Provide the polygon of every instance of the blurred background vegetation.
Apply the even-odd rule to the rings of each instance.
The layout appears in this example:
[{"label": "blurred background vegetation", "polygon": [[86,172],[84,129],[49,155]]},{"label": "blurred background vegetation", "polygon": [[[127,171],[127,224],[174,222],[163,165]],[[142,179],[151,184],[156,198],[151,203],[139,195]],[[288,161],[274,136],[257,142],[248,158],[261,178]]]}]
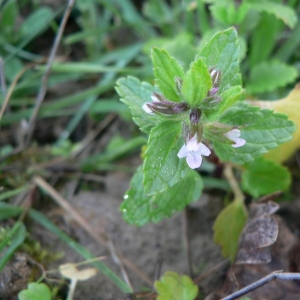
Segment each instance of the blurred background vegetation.
[{"label": "blurred background vegetation", "polygon": [[[33,200],[33,177],[42,176],[56,186],[61,180],[81,176],[104,175],[103,171],[124,170],[132,173],[135,168],[124,160],[116,164],[118,158],[127,156],[133,152],[139,153],[146,139],[136,128],[131,120],[128,108],[120,102],[114,88],[117,78],[130,75],[153,84],[153,78],[150,52],[152,45],[164,48],[186,68],[204,44],[216,32],[235,25],[240,38],[240,63],[246,99],[278,99],[287,95],[299,78],[300,66],[300,4],[298,0],[246,1],[222,0],[171,0],[167,1],[153,0],[77,0],[68,19],[47,82],[47,91],[40,107],[35,103],[43,83],[42,79],[48,67],[47,62],[67,6],[67,1],[52,0],[0,0],[0,81],[1,89],[0,100],[1,106],[0,165],[0,221],[19,216],[33,204],[23,204],[29,195]],[[5,255],[0,258],[0,270],[5,266],[15,251],[25,241],[26,231],[22,217],[17,223],[11,224],[0,234],[0,251],[6,249]],[[42,223],[71,245],[71,241],[41,214],[36,211],[30,211],[29,217]],[[204,183],[225,190],[229,189],[227,183],[212,177]],[[207,162],[203,170],[209,173],[215,168]],[[77,250],[86,258],[90,257],[77,245]],[[117,119],[117,130],[110,130]]]}]

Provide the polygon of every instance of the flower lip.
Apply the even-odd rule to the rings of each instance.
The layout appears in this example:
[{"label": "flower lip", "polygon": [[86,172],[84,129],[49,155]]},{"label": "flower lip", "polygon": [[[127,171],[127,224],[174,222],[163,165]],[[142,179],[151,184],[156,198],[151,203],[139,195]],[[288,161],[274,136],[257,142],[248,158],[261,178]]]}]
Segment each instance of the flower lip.
[{"label": "flower lip", "polygon": [[188,142],[185,146],[185,143],[179,151],[177,155],[180,159],[186,157],[186,161],[188,165],[191,169],[194,169],[199,168],[202,162],[202,155],[207,156],[209,156],[211,152],[207,146],[200,142],[199,144],[197,141],[197,137],[195,134],[194,137],[190,140]]},{"label": "flower lip", "polygon": [[233,129],[223,135],[227,136],[226,137],[234,142],[234,144],[232,144],[232,147],[235,148],[241,147],[245,145],[246,141],[245,139],[240,138],[240,136],[241,134],[239,129]]}]

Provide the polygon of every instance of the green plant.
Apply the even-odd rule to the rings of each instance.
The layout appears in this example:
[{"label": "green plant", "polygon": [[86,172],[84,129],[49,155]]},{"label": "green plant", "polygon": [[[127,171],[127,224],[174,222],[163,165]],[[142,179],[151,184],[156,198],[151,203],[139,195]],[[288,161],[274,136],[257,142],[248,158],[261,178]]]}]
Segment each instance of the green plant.
[{"label": "green plant", "polygon": [[[202,48],[191,63],[189,69],[184,70],[180,64],[164,50],[157,48],[152,48],[152,60],[156,87],[132,77],[120,79],[116,88],[123,102],[128,105],[132,112],[134,122],[149,136],[144,157],[143,166],[138,169],[132,180],[121,207],[124,219],[129,223],[141,226],[149,222],[157,222],[181,210],[188,204],[199,199],[203,185],[200,175],[192,169],[201,168],[203,156],[210,156],[212,149],[222,162],[240,165],[238,169],[242,171],[242,182],[244,189],[255,197],[282,189],[288,189],[291,180],[289,172],[280,165],[265,159],[262,155],[280,144],[292,139],[292,134],[296,129],[294,123],[284,115],[249,105],[244,101],[239,70],[239,55],[238,38],[235,29],[231,28],[222,32],[216,33]],[[214,225],[215,241],[222,246],[222,254],[233,261],[237,251],[239,236],[247,218],[247,211],[244,201],[244,197],[237,185],[233,182],[234,201],[219,214]],[[235,181],[230,165],[226,166],[228,177]]]}]

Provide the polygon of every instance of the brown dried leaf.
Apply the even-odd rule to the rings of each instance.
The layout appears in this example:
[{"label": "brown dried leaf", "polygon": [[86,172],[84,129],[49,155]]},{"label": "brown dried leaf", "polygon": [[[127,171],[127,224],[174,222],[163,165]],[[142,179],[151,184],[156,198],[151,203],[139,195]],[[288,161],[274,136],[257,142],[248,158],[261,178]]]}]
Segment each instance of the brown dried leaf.
[{"label": "brown dried leaf", "polygon": [[[269,263],[261,264],[235,264],[228,270],[227,277],[222,289],[215,294],[210,300],[218,300],[236,291],[237,284],[238,282],[239,290],[240,289],[270,274],[275,271],[282,270],[286,272],[294,272],[298,270],[296,265],[296,267],[290,263],[295,263],[294,259],[296,259],[298,265],[299,256],[293,257],[294,251],[299,254],[299,240],[297,236],[293,234],[282,219],[278,215],[274,216],[278,224],[279,230],[276,242],[267,248],[260,248],[267,250],[270,255],[271,253],[271,260]],[[246,295],[244,296],[254,300],[256,299],[263,300],[261,299],[283,300],[298,299],[300,294],[300,287],[298,281],[278,280],[274,280],[254,290]],[[232,273],[234,273],[237,283],[232,278],[233,278]]]},{"label": "brown dried leaf", "polygon": [[270,201],[266,203],[256,203],[251,205],[249,212],[249,218],[243,230],[240,238],[239,247],[235,264],[253,264],[266,263],[270,261],[271,257],[269,251],[266,247],[272,245],[276,240],[278,233],[278,225],[276,221],[270,214],[272,214],[280,207],[274,202]]}]

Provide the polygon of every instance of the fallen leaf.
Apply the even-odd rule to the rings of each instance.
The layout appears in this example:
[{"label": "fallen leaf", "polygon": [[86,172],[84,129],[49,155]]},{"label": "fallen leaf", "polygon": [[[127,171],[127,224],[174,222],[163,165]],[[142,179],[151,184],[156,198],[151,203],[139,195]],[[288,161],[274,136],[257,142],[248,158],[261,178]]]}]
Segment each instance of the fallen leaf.
[{"label": "fallen leaf", "polygon": [[269,246],[275,242],[278,234],[278,225],[276,221],[270,214],[273,214],[280,206],[274,202],[270,202],[264,203],[254,203],[250,205],[249,214],[249,218],[243,230],[240,238],[239,247],[235,264],[251,264],[266,263],[270,261],[271,257],[268,249],[264,248]]},{"label": "fallen leaf", "polygon": [[247,212],[243,201],[239,199],[235,199],[235,200],[222,210],[217,217],[213,227],[214,233],[214,241],[222,247],[222,255],[225,257],[229,257],[231,261],[234,261],[237,252],[238,246],[239,237],[241,233],[247,218]]}]

